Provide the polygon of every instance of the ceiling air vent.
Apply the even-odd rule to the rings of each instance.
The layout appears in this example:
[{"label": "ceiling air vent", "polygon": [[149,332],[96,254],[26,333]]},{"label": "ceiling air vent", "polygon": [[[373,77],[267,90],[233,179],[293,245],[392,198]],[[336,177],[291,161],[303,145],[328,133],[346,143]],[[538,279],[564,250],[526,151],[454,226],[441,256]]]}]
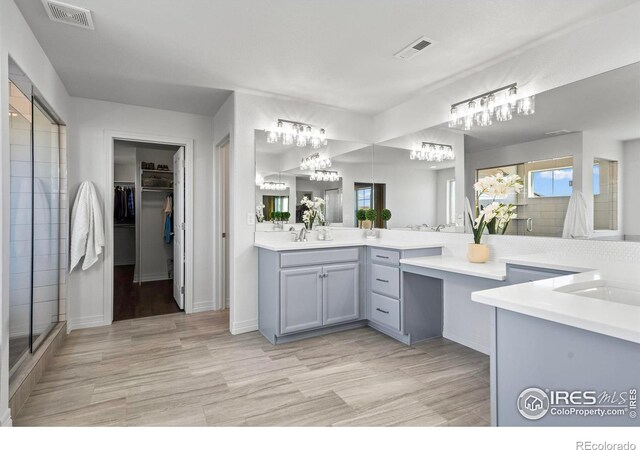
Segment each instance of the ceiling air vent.
[{"label": "ceiling air vent", "polygon": [[42,0],[44,6],[49,17],[52,21],[59,22],[87,29],[94,30],[94,26],[90,10],[66,4],[61,2],[49,0]]},{"label": "ceiling air vent", "polygon": [[403,60],[409,60],[413,58],[423,51],[426,48],[434,43],[433,41],[423,36],[412,43],[395,54],[394,57]]}]

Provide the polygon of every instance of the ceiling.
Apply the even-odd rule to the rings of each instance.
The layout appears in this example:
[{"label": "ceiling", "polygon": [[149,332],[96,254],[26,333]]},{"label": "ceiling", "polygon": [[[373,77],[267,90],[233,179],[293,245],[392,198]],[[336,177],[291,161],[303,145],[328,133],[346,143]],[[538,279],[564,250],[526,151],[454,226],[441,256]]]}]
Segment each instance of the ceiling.
[{"label": "ceiling", "polygon": [[[215,113],[233,89],[267,92],[369,114],[378,113],[407,100],[432,84],[472,69],[574,25],[628,5],[636,0],[351,0],[213,0],[65,0],[73,5],[91,9],[96,31],[90,31],[50,21],[40,1],[15,0],[71,95],[209,115]],[[413,60],[404,61],[393,58],[393,54],[424,35],[436,42]]]}]

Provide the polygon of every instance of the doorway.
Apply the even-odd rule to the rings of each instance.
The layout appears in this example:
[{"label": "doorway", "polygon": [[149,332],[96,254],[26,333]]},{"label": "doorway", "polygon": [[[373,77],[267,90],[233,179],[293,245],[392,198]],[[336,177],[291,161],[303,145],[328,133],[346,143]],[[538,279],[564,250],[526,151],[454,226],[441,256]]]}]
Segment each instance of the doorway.
[{"label": "doorway", "polygon": [[191,225],[193,216],[192,202],[193,188],[192,176],[193,144],[191,140],[184,140],[114,132],[106,135],[107,155],[107,179],[114,189],[105,198],[106,247],[105,252],[105,315],[111,322],[181,312],[191,313],[193,309],[192,285],[193,234]]},{"label": "doorway", "polygon": [[183,282],[184,248],[184,208],[184,147],[180,146],[120,140],[114,141],[113,237],[113,320],[117,321],[179,312],[184,310],[184,286]]}]

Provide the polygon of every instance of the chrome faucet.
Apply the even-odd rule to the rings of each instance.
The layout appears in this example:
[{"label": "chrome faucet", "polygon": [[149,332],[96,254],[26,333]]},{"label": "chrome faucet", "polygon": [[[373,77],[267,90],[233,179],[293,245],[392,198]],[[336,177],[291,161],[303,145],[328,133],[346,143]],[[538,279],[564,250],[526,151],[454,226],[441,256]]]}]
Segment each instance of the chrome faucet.
[{"label": "chrome faucet", "polygon": [[437,232],[439,232],[447,226],[445,225],[441,224],[437,226],[435,230]]},{"label": "chrome faucet", "polygon": [[306,227],[303,226],[301,229],[299,234],[296,240],[296,242],[305,242],[307,241],[306,234],[307,236],[307,232]]}]

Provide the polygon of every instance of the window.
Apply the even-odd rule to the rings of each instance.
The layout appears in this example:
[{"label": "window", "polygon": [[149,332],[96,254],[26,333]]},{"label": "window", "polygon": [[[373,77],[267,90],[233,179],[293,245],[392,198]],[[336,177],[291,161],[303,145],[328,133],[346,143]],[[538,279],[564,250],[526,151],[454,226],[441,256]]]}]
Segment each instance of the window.
[{"label": "window", "polygon": [[446,219],[447,223],[451,224],[456,223],[455,195],[455,189],[456,183],[455,179],[451,179],[446,181],[446,191],[447,195],[446,200]]},{"label": "window", "polygon": [[600,166],[599,162],[595,162],[593,168],[593,192],[594,196],[600,194]]},{"label": "window", "polygon": [[365,208],[365,209],[373,207],[371,202],[372,196],[372,186],[367,186],[363,187],[356,188],[356,208],[357,210]]},{"label": "window", "polygon": [[533,170],[529,172],[529,198],[556,197],[566,197],[571,196],[572,192],[573,176],[573,167],[563,167],[561,168],[539,170]]}]

